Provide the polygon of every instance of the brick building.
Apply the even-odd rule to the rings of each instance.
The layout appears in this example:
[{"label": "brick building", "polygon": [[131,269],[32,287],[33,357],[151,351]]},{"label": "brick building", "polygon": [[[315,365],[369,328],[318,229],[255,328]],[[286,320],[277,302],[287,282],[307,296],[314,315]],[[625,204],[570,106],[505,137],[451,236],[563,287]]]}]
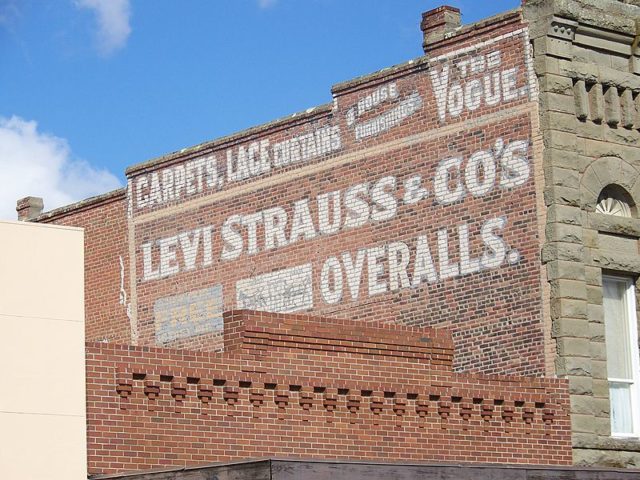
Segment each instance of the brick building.
[{"label": "brick building", "polygon": [[245,458],[261,454],[329,458],[487,462],[512,464],[640,466],[640,378],[635,287],[640,269],[638,238],[640,91],[638,5],[611,0],[527,0],[521,8],[462,27],[458,9],[443,6],[422,15],[425,56],[332,87],[333,102],[128,168],[126,188],[43,214],[33,213],[27,198],[17,207],[23,219],[85,228],[89,471],[97,473]]}]

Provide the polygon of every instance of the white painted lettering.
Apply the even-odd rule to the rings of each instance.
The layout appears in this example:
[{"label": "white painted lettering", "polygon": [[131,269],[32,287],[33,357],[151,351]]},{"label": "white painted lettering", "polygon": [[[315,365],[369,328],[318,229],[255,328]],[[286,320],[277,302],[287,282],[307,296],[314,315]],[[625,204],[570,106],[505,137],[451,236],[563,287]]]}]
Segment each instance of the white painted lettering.
[{"label": "white painted lettering", "polygon": [[387,282],[383,281],[380,281],[380,277],[384,274],[384,266],[380,261],[385,254],[385,247],[383,246],[368,248],[367,251],[368,283],[368,292],[370,296],[386,292],[387,288]]},{"label": "white painted lettering", "polygon": [[266,251],[276,248],[285,246],[288,244],[285,232],[285,228],[288,220],[288,216],[285,210],[281,207],[275,207],[270,209],[264,210],[263,214],[264,218],[265,246]]},{"label": "white painted lettering", "polygon": [[434,283],[438,281],[438,277],[426,236],[422,235],[417,238],[416,256],[414,264],[412,287],[418,287],[423,281],[425,279],[430,283]]},{"label": "white painted lettering", "polygon": [[396,178],[392,176],[387,176],[377,181],[372,188],[371,197],[374,204],[372,207],[371,218],[375,221],[383,221],[395,217],[397,210],[397,201],[395,196]]},{"label": "white painted lettering", "polygon": [[347,252],[342,253],[342,258],[346,273],[347,281],[352,299],[357,300],[358,299],[362,273],[366,253],[366,249],[357,250],[355,262],[353,262],[351,255]]},{"label": "white painted lettering", "polygon": [[[188,271],[196,269],[196,259],[199,246],[201,231],[200,229],[196,229],[191,232],[184,232],[179,234],[178,237],[183,255],[184,270]],[[192,233],[193,238],[189,238]]]},{"label": "white painted lettering", "polygon": [[221,257],[224,260],[232,260],[237,258],[241,255],[243,248],[243,238],[241,233],[236,228],[242,224],[242,216],[238,215],[229,216],[224,223],[221,230],[221,234],[223,242],[223,247]]},{"label": "white painted lettering", "polygon": [[459,246],[460,252],[460,274],[465,275],[478,272],[481,268],[481,263],[480,258],[472,258],[470,252],[469,228],[466,223],[458,225]]},{"label": "white painted lettering", "polygon": [[404,183],[404,189],[403,204],[410,205],[416,203],[428,196],[428,190],[422,186],[422,177],[419,175],[415,175],[406,179]]},{"label": "white painted lettering", "polygon": [[481,227],[481,239],[485,245],[486,249],[481,258],[481,264],[484,269],[498,268],[504,262],[506,254],[506,247],[505,243],[501,237],[494,233],[494,230],[502,230],[506,224],[506,217],[500,217],[498,218],[490,219]]},{"label": "white painted lettering", "polygon": [[146,176],[141,176],[136,182],[136,200],[137,208],[141,209],[146,207],[149,202],[149,194],[144,192],[148,187],[148,181]]},{"label": "white painted lettering", "polygon": [[[441,161],[436,170],[434,181],[434,194],[438,203],[445,204],[453,203],[462,199],[464,195],[464,188],[460,180],[460,168],[462,161],[462,157],[453,157]],[[454,178],[455,186],[452,190],[450,187],[451,178]],[[449,170],[454,170],[454,175],[450,175]]]},{"label": "white painted lettering", "polygon": [[410,250],[406,243],[402,242],[394,242],[388,245],[389,273],[389,285],[391,291],[396,291],[400,289],[409,288],[411,283],[407,273],[410,257]]},{"label": "white painted lettering", "polygon": [[290,243],[293,243],[302,238],[306,240],[311,240],[316,237],[316,230],[313,223],[309,206],[309,200],[305,199],[295,202],[290,237]]},{"label": "white painted lettering", "polygon": [[242,218],[242,225],[247,227],[247,254],[252,255],[258,253],[259,249],[257,239],[257,230],[258,224],[263,223],[263,216],[262,212],[258,212],[253,214],[243,215]]},{"label": "white painted lettering", "polygon": [[172,236],[158,240],[158,244],[160,249],[160,277],[167,277],[178,273],[180,270],[177,260],[176,248],[178,244],[178,236]]},{"label": "white painted lettering", "polygon": [[[503,188],[513,188],[524,184],[529,179],[530,169],[527,153],[529,142],[520,140],[509,143],[504,149],[500,158],[501,170],[500,186]],[[502,142],[500,139],[500,143],[496,142],[496,145],[502,146]]]},{"label": "white painted lettering", "polygon": [[[472,195],[476,197],[484,196],[493,188],[496,178],[496,168],[494,160],[490,152],[484,151],[476,151],[470,158],[465,167],[465,183],[467,188]],[[479,174],[481,169],[482,175]]]},{"label": "white painted lettering", "polygon": [[327,304],[334,304],[339,303],[342,298],[343,282],[342,271],[340,263],[338,259],[334,257],[329,257],[325,262],[322,269],[320,286],[323,299]]},{"label": "white painted lettering", "polygon": [[159,269],[153,269],[152,260],[152,243],[145,243],[141,245],[141,247],[143,254],[143,280],[145,281],[154,280],[160,278],[160,273]]},{"label": "white painted lettering", "polygon": [[365,183],[363,184],[358,184],[346,190],[344,204],[346,209],[345,228],[354,228],[362,226],[368,221],[370,212],[368,202],[362,197],[368,195],[369,185]]}]

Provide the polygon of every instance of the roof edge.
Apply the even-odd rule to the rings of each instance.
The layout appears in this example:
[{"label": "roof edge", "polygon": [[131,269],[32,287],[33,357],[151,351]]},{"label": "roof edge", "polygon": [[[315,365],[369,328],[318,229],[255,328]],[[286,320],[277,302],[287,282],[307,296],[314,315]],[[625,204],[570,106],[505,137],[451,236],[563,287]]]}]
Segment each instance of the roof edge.
[{"label": "roof edge", "polygon": [[124,173],[128,176],[146,170],[154,169],[162,165],[173,163],[208,149],[214,149],[229,143],[233,143],[246,137],[256,136],[271,130],[280,129],[288,124],[296,125],[308,122],[317,117],[330,114],[332,110],[332,103],[327,103],[316,106],[261,124],[221,137],[154,158],[128,167]]},{"label": "roof edge", "polygon": [[86,209],[97,205],[104,204],[126,198],[126,187],[122,187],[106,193],[84,199],[74,203],[57,208],[47,212],[45,212],[29,220],[29,222],[43,223],[47,223],[54,220]]}]

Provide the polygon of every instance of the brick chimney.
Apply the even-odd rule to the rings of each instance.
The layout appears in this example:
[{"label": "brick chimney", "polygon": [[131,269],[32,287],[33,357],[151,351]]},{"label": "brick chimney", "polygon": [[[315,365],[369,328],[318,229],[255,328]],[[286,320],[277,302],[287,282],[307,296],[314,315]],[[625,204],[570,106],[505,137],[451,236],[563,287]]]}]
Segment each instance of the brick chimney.
[{"label": "brick chimney", "polygon": [[454,32],[461,24],[461,16],[459,8],[444,5],[432,10],[423,13],[420,27],[423,33],[423,50],[427,55],[430,46],[444,39],[446,34]]},{"label": "brick chimney", "polygon": [[28,196],[17,201],[16,211],[18,212],[18,221],[27,221],[32,219],[38,216],[42,213],[44,204],[43,203],[43,199],[39,197]]}]

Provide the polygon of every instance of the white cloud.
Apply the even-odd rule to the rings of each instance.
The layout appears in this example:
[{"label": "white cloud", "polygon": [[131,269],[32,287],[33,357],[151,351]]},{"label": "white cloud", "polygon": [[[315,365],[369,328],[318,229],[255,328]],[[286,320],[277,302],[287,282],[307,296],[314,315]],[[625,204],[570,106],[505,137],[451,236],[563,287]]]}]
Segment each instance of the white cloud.
[{"label": "white cloud", "polygon": [[70,148],[66,140],[46,133],[39,132],[37,122],[25,120],[15,115],[10,118],[0,117],[0,177],[3,181],[0,190],[0,219],[16,220],[17,216],[15,209],[17,199],[27,196],[36,196],[43,197],[46,210],[50,210],[96,194],[104,193],[120,186],[119,179],[105,169],[96,169],[85,161],[73,158]]},{"label": "white cloud", "polygon": [[21,16],[20,11],[16,0],[0,0],[0,26],[7,28],[10,28],[15,21]]},{"label": "white cloud", "polygon": [[94,11],[97,19],[97,32],[96,32],[99,50],[103,55],[108,56],[125,45],[131,32],[130,21],[131,13],[130,0],[75,0],[75,4],[80,7],[90,9]]},{"label": "white cloud", "polygon": [[258,4],[260,8],[264,9],[269,8],[273,6],[277,3],[277,0],[258,0]]}]

